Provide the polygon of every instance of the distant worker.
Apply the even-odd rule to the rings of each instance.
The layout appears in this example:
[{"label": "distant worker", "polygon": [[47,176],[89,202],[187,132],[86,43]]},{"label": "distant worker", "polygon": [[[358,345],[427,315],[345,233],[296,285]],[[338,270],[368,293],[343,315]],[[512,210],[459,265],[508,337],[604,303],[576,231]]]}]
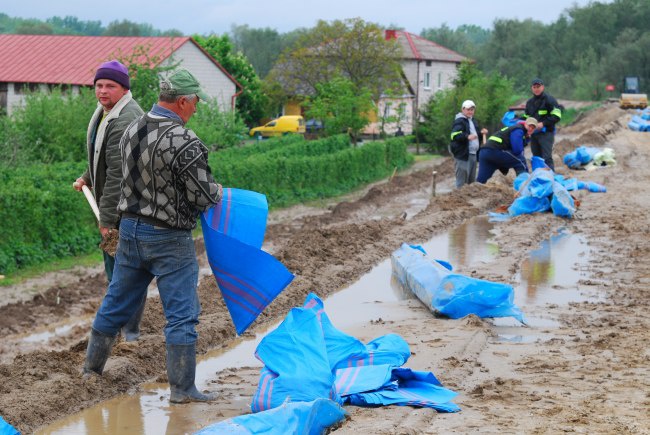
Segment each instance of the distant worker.
[{"label": "distant worker", "polygon": [[534,96],[528,100],[526,104],[524,118],[532,117],[538,120],[538,126],[537,130],[531,138],[531,151],[533,155],[543,158],[547,166],[554,171],[554,164],[552,154],[556,128],[556,124],[560,121],[562,114],[561,112],[562,108],[558,103],[555,98],[545,92],[544,82],[538,78],[534,78],[531,84],[531,89]]},{"label": "distant worker", "polygon": [[479,125],[474,117],[476,105],[472,100],[465,100],[461,106],[461,111],[456,116],[452,126],[451,139],[449,149],[455,160],[455,166],[456,188],[459,188],[466,184],[473,183],[476,179],[477,154],[480,144],[483,142],[479,132],[483,135],[488,133],[486,128],[479,129]]},{"label": "distant worker", "polygon": [[482,147],[479,156],[479,167],[478,171],[477,182],[485,184],[497,169],[506,175],[510,168],[514,169],[517,175],[524,172],[529,172],[524,154],[524,148],[529,138],[537,128],[538,123],[536,119],[531,117],[510,127],[505,127],[498,132],[490,136],[486,142]]},{"label": "distant worker", "polygon": [[[99,230],[103,240],[112,237],[117,238],[117,230],[119,219],[117,207],[120,196],[120,185],[122,178],[122,165],[119,145],[121,137],[129,124],[144,113],[130,92],[130,81],[127,67],[115,60],[100,64],[94,78],[95,94],[98,101],[98,105],[88,125],[87,134],[88,167],[83,175],[73,183],[73,188],[80,192],[85,184],[92,189],[99,211]],[[136,341],[140,334],[139,327],[145,304],[144,300],[139,309],[124,327],[122,332],[126,341]],[[107,281],[111,283],[115,261],[114,257],[102,250]]]},{"label": "distant worker", "polygon": [[114,276],[93,323],[87,350],[84,373],[102,373],[118,332],[133,314],[146,295],[148,286],[155,277],[167,324],[164,329],[166,348],[167,374],[171,390],[170,403],[213,401],[217,395],[200,393],[195,386],[197,325],[200,311],[200,304],[197,292],[198,266],[192,233],[200,213],[219,202],[222,196],[222,187],[214,181],[208,163],[208,150],[194,132],[184,126],[195,112],[199,100],[207,98],[199,83],[187,70],[181,69],[161,81],[159,98],[150,111],[130,126],[122,140],[123,181],[118,209],[121,213],[120,234]]}]

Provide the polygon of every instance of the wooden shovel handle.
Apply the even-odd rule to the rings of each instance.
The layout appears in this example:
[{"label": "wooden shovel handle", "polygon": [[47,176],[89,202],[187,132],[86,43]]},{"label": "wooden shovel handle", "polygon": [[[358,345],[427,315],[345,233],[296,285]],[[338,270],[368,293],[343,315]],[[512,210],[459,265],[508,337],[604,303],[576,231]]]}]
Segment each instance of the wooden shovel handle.
[{"label": "wooden shovel handle", "polygon": [[90,206],[93,211],[98,222],[99,222],[99,210],[97,204],[93,195],[89,188],[85,185],[82,185],[82,190]]}]

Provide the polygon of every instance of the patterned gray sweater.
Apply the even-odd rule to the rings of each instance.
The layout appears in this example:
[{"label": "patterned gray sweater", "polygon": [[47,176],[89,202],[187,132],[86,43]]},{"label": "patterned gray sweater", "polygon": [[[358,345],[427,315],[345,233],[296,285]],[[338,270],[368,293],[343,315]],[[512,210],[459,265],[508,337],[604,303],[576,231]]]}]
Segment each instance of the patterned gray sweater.
[{"label": "patterned gray sweater", "polygon": [[216,183],[211,174],[207,159],[208,155],[207,149],[192,130],[187,129],[180,121],[147,113],[135,121],[129,126],[121,140],[120,146],[122,155],[122,174],[121,195],[117,210],[157,219],[175,228],[186,229],[195,229],[198,214],[220,201],[222,196],[222,186]]}]

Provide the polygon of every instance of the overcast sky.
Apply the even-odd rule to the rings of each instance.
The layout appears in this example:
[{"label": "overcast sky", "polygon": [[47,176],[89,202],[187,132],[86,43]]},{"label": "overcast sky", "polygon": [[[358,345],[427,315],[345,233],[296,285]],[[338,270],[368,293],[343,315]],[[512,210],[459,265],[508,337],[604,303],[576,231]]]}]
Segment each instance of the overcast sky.
[{"label": "overcast sky", "polygon": [[[356,17],[385,26],[393,25],[401,27],[412,33],[419,34],[422,29],[439,27],[444,23],[453,28],[463,24],[474,24],[489,29],[496,18],[520,19],[532,18],[547,24],[556,20],[565,9],[574,5],[583,6],[589,4],[591,0],[549,0],[534,2],[518,0],[306,0],[172,0],[114,0],[104,1],[70,0],[3,0],[0,11],[12,17],[45,19],[54,16],[64,17],[70,15],[85,21],[100,21],[104,27],[112,21],[125,19],[138,23],[147,23],[160,30],[178,29],[186,35],[215,33],[222,34],[230,30],[232,24],[242,25],[246,24],[253,28],[271,28],[283,33],[302,27],[313,27],[320,18],[327,21]],[[599,0],[601,4],[612,0]]]}]

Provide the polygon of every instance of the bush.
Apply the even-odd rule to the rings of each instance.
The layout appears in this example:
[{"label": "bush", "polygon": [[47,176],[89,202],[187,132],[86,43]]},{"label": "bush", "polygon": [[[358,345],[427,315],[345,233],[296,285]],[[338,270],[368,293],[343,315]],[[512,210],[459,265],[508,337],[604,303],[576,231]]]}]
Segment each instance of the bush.
[{"label": "bush", "polygon": [[59,88],[54,88],[51,93],[32,93],[26,96],[25,106],[16,108],[9,117],[2,117],[2,128],[3,132],[0,136],[0,164],[11,165],[39,162],[47,163],[69,161],[82,161],[86,159],[86,138],[88,122],[97,104],[93,89],[81,89],[79,95],[64,95]]},{"label": "bush", "polygon": [[464,62],[459,69],[459,74],[455,82],[455,88],[438,92],[429,101],[421,112],[424,121],[419,124],[416,130],[419,140],[429,144],[428,149],[434,152],[445,153],[450,140],[451,128],[456,114],[460,112],[461,102],[469,98],[476,103],[476,118],[481,126],[493,132],[500,127],[500,121],[503,115],[516,98],[511,81],[496,74],[486,76],[473,64]]},{"label": "bush", "polygon": [[49,165],[36,165],[0,170],[0,220],[4,225],[0,245],[0,273],[7,273],[22,267],[56,259],[61,257],[86,253],[96,248],[100,238],[94,216],[82,194],[72,189],[71,184],[84,170],[85,163],[58,163]]},{"label": "bush", "polygon": [[[412,163],[412,157],[407,151],[408,137],[395,138],[382,142],[369,142],[357,147],[351,147],[347,134],[316,141],[306,141],[302,136],[289,136],[266,141],[242,148],[232,148],[210,154],[210,164],[216,179],[225,186],[254,190],[266,194],[272,208],[340,194],[360,185],[389,175],[395,167],[400,168]],[[100,238],[94,217],[83,195],[72,189],[71,184],[85,169],[85,158],[83,162],[71,163],[35,164],[12,168],[0,168],[0,219],[5,225],[0,241],[0,274],[7,274],[19,268],[68,256],[83,254],[96,249]]]}]

